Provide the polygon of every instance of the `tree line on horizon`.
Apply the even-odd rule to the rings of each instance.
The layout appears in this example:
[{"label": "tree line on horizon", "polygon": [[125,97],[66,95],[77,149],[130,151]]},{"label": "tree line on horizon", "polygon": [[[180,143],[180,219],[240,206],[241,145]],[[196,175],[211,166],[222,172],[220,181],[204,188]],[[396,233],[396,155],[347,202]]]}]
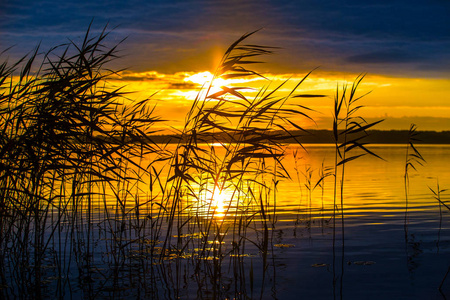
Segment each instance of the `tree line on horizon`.
[{"label": "tree line on horizon", "polygon": [[[284,143],[296,143],[294,137],[300,139],[304,143],[320,143],[324,144],[333,143],[333,131],[324,129],[313,129],[306,131],[292,131],[293,137],[282,136],[281,131],[272,131],[270,135],[273,137],[280,137]],[[371,144],[406,144],[408,141],[408,130],[368,130],[367,133],[366,141]],[[418,131],[419,141],[415,144],[450,144],[450,131]],[[151,136],[151,140],[156,143],[177,143],[184,138],[179,134],[157,134]],[[229,137],[224,133],[218,133],[210,136],[209,143],[226,143],[230,142]]]}]

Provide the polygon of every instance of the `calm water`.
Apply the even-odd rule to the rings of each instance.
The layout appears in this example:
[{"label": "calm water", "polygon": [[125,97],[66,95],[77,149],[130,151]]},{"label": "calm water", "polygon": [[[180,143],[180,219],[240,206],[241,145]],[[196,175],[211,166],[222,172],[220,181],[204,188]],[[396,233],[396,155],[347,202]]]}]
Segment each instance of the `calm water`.
[{"label": "calm water", "polygon": [[[343,243],[340,221],[336,224],[334,252],[332,219],[333,201],[333,176],[325,180],[324,189],[317,188],[310,194],[313,201],[309,202],[305,175],[309,166],[313,185],[318,180],[320,166],[331,166],[334,161],[333,145],[305,145],[307,151],[291,146],[284,162],[292,177],[292,181],[284,181],[278,186],[277,207],[277,222],[272,233],[274,246],[269,254],[266,272],[261,271],[264,265],[258,251],[250,246],[248,252],[250,257],[244,260],[244,271],[254,267],[255,292],[249,293],[253,298],[274,299],[442,299],[450,296],[450,276],[443,286],[441,295],[438,288],[450,264],[450,215],[446,208],[442,208],[442,221],[438,202],[433,197],[429,187],[435,190],[438,179],[441,189],[450,186],[450,147],[439,145],[419,145],[418,149],[427,161],[424,166],[417,165],[417,171],[410,170],[410,186],[408,194],[408,205],[407,222],[405,228],[405,188],[404,181],[405,147],[397,145],[374,145],[370,148],[383,158],[363,157],[347,165],[344,185],[345,237]],[[234,281],[233,276],[225,271],[222,298],[233,297],[232,293],[226,293],[227,274],[230,286]],[[182,292],[182,298],[196,299],[191,294]],[[443,192],[443,200],[449,200],[448,194]],[[296,160],[292,154],[297,151]]]},{"label": "calm water", "polygon": [[[329,299],[333,297],[348,299],[443,299],[450,296],[450,280],[446,280],[442,289],[444,296],[437,290],[450,264],[450,216],[444,207],[441,223],[438,202],[433,198],[429,187],[435,189],[438,179],[442,189],[450,185],[450,146],[422,145],[418,148],[428,163],[410,172],[410,180],[407,233],[405,237],[405,209],[404,172],[405,148],[397,145],[376,145],[371,148],[386,161],[370,157],[364,157],[347,165],[345,185],[345,246],[343,252],[341,239],[336,243],[334,259],[332,253],[332,229],[313,223],[310,228],[292,226],[291,222],[286,222],[284,227],[276,230],[275,236],[279,236],[281,242],[295,245],[295,247],[273,249],[273,263],[276,268],[277,280],[276,295],[281,299],[293,299],[297,297]],[[332,148],[321,145],[308,145],[308,153],[303,154],[304,160],[315,168],[319,168],[325,157],[325,165],[333,163]],[[280,188],[280,206],[291,205],[300,199],[299,192],[291,182]],[[325,186],[325,209],[331,209],[332,183],[330,179]],[[289,209],[282,215],[289,220]],[[448,194],[443,193],[444,201],[449,199]],[[333,273],[333,258],[335,265]]]},{"label": "calm water", "polygon": [[[345,225],[342,231],[339,209],[335,228],[333,228],[333,176],[327,177],[322,188],[317,186],[311,193],[305,185],[310,177],[312,187],[318,181],[321,167],[334,165],[333,145],[305,145],[307,151],[295,146],[288,147],[284,164],[291,175],[291,180],[283,180],[278,186],[275,213],[277,220],[269,235],[272,243],[266,256],[251,241],[262,241],[261,232],[249,230],[244,257],[227,256],[221,263],[206,260],[200,269],[194,269],[188,259],[178,258],[161,262],[145,260],[137,252],[135,258],[129,258],[133,253],[126,253],[129,263],[110,264],[114,249],[108,247],[108,243],[112,238],[106,230],[92,233],[93,258],[88,266],[82,266],[83,258],[71,257],[70,249],[82,249],[87,245],[63,238],[52,242],[53,247],[63,247],[64,264],[59,267],[68,271],[63,286],[57,286],[54,276],[47,276],[46,293],[53,296],[55,289],[65,289],[64,298],[77,298],[185,299],[364,299],[450,299],[450,276],[444,283],[441,294],[438,288],[450,264],[450,213],[434,199],[429,187],[436,189],[437,179],[442,189],[450,188],[450,146],[434,145],[419,145],[418,149],[427,161],[424,166],[417,166],[417,171],[411,170],[407,218],[405,223],[405,190],[404,181],[405,147],[394,145],[372,145],[371,149],[383,158],[364,157],[347,164],[344,186],[344,203]],[[98,223],[93,214],[94,229],[115,225],[99,211]],[[224,241],[224,249],[231,249],[228,231]],[[443,192],[443,201],[450,201],[449,192]],[[49,263],[48,270],[53,270],[58,266]],[[86,234],[83,230],[77,234],[83,238]],[[113,215],[114,201],[109,204]],[[19,294],[16,288],[11,297]],[[234,218],[230,213],[225,220]],[[71,242],[76,246],[64,247]],[[15,282],[10,282],[13,291]],[[141,190],[147,192],[144,185]]]}]

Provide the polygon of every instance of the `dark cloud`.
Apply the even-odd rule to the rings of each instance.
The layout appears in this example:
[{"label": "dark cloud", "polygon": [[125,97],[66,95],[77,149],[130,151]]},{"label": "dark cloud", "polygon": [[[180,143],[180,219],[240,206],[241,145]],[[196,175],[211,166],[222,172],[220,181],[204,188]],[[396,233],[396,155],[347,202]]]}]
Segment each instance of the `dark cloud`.
[{"label": "dark cloud", "polygon": [[139,76],[141,77],[133,76],[123,76],[119,78],[121,79],[119,80],[128,81],[151,81],[158,80],[157,78],[149,76]]},{"label": "dark cloud", "polygon": [[119,80],[128,81],[152,81],[159,80],[162,78],[155,72],[139,73],[135,73],[128,70],[127,70],[120,72],[117,77]]},{"label": "dark cloud", "polygon": [[383,51],[379,51],[356,55],[346,58],[346,61],[353,63],[362,64],[391,64],[408,63],[421,61],[423,58],[417,55],[412,55],[404,51],[398,50],[385,50]]},{"label": "dark cloud", "polygon": [[[252,42],[278,46],[284,49],[273,61],[278,68],[291,71],[309,69],[319,65],[323,68],[345,71],[385,72],[391,75],[425,76],[431,74],[443,77],[449,76],[448,64],[450,60],[450,1],[361,0],[343,1],[321,0],[311,1],[301,0],[281,1],[255,0],[247,1],[229,0],[209,1],[205,0],[183,1],[168,0],[90,1],[23,0],[19,1],[1,1],[0,6],[0,44],[3,49],[15,44],[24,54],[41,41],[44,47],[48,48],[69,38],[74,39],[82,37],[89,23],[94,20],[93,32],[99,32],[107,22],[111,28],[118,26],[113,32],[111,44],[129,36],[125,46],[124,65],[138,70],[151,69],[174,72],[176,67],[187,70],[206,68],[209,64],[188,62],[199,56],[209,60],[212,46],[223,49],[242,34],[260,28],[265,29],[252,38]],[[379,69],[384,63],[397,66]],[[363,71],[358,64],[364,64]]]},{"label": "dark cloud", "polygon": [[168,83],[168,89],[175,89],[179,90],[186,89],[195,89],[199,87],[199,85],[198,84],[190,83]]}]

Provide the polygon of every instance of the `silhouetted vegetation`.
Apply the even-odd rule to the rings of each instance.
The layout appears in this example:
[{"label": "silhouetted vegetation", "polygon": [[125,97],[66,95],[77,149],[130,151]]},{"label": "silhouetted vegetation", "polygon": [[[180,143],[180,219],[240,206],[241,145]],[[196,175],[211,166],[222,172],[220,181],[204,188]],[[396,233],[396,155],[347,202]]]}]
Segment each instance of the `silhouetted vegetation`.
[{"label": "silhouetted vegetation", "polygon": [[[93,36],[89,28],[82,43],[71,42],[56,47],[41,55],[39,49],[15,63],[3,62],[0,67],[0,295],[4,298],[85,297],[179,298],[184,295],[183,280],[195,282],[201,299],[204,292],[210,298],[262,298],[267,289],[270,255],[276,247],[290,247],[274,242],[278,219],[277,193],[278,183],[291,177],[284,163],[286,144],[331,143],[335,145],[335,159],[333,167],[322,164],[317,180],[313,180],[314,169],[305,165],[303,186],[308,189],[309,211],[308,219],[295,221],[313,224],[312,193],[316,188],[322,189],[320,218],[322,227],[332,223],[334,252],[336,221],[340,213],[342,246],[341,281],[343,276],[345,207],[344,186],[346,165],[364,155],[379,157],[365,145],[371,143],[406,143],[408,138],[404,131],[385,132],[371,130],[379,122],[367,123],[357,113],[359,109],[357,89],[364,76],[357,77],[350,89],[346,85],[336,90],[333,130],[306,130],[292,120],[309,119],[310,109],[297,103],[303,98],[321,98],[325,95],[303,94],[297,91],[310,74],[306,74],[291,91],[283,91],[285,82],[271,89],[264,85],[254,97],[247,96],[245,87],[222,86],[219,91],[211,92],[216,78],[264,77],[248,67],[259,62],[260,57],[271,53],[275,48],[244,43],[254,32],[242,36],[227,49],[211,81],[202,86],[187,115],[182,129],[168,136],[152,128],[163,120],[154,114],[152,98],[136,102],[120,87],[110,87],[108,80],[118,72],[107,69],[108,62],[117,58],[117,48],[106,48],[107,30]],[[324,184],[327,177],[334,177],[334,202],[331,208],[324,207]],[[252,260],[248,260],[248,249],[256,250],[262,262],[262,274],[255,274]],[[423,134],[423,142],[448,140],[449,132]],[[336,267],[333,260],[334,281],[336,285]],[[225,196],[221,204],[216,200]]]}]

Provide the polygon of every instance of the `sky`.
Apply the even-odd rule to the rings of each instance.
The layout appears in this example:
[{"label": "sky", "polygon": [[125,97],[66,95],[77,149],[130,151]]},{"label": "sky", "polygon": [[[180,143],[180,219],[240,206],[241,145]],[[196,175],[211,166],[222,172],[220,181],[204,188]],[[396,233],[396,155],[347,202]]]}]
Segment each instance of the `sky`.
[{"label": "sky", "polygon": [[328,94],[329,98],[305,100],[303,104],[320,111],[316,118],[315,128],[329,128],[331,124],[331,105],[336,86],[351,82],[361,73],[367,74],[361,86],[361,93],[371,92],[364,100],[364,113],[367,120],[385,119],[377,129],[408,129],[411,123],[415,123],[419,130],[450,130],[450,0],[415,1],[382,0],[372,1],[335,1],[329,0],[307,1],[271,1],[267,0],[249,1],[214,1],[210,0],[178,1],[138,1],[86,1],[68,0],[20,1],[0,1],[0,52],[13,46],[0,57],[12,61],[33,50],[39,44],[43,51],[70,40],[79,41],[84,35],[91,21],[94,34],[99,32],[107,25],[111,32],[108,42],[113,45],[127,38],[119,47],[121,58],[113,63],[116,69],[127,68],[120,82],[143,92],[138,97],[158,91],[158,113],[174,118],[180,124],[198,85],[202,72],[213,72],[221,56],[228,46],[245,33],[261,29],[249,38],[250,43],[278,47],[274,55],[268,56],[258,70],[275,84],[289,78],[294,82],[315,68],[313,73],[301,88],[306,91]]}]

